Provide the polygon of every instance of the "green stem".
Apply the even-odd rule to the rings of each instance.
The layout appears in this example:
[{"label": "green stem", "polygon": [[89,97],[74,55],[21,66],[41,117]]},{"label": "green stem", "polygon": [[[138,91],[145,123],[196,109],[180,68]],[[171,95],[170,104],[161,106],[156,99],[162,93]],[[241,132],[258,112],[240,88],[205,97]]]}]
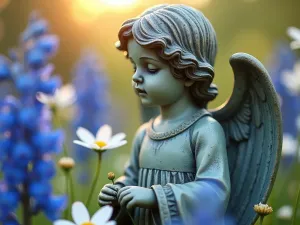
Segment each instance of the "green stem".
[{"label": "green stem", "polygon": [[22,201],[23,211],[23,225],[31,225],[31,220],[30,203],[30,197],[28,193],[28,184],[25,182],[23,185]]},{"label": "green stem", "polygon": [[297,197],[293,212],[292,221],[292,225],[295,225],[296,223],[296,216],[299,202],[300,194],[300,183],[298,189]]},{"label": "green stem", "polygon": [[264,216],[260,216],[260,225],[264,224],[263,223]]},{"label": "green stem", "polygon": [[[69,205],[71,205],[74,201],[74,193],[73,182],[71,172],[70,170],[65,170],[66,186],[66,195],[71,197],[70,198]],[[67,207],[66,211],[65,209],[64,218],[67,219],[68,219],[70,214],[70,207]]]},{"label": "green stem", "polygon": [[[63,127],[61,123],[56,109],[52,109],[53,119],[53,124],[56,129],[60,128],[64,128]],[[63,144],[63,153],[66,158],[68,156],[68,152],[67,147],[64,141]]]},{"label": "green stem", "polygon": [[69,156],[68,155],[67,147],[66,146],[65,142],[63,142],[63,152],[65,157]]},{"label": "green stem", "polygon": [[74,185],[72,176],[71,171],[69,175],[69,179],[70,183],[69,181],[70,187],[70,199],[72,203],[74,202],[75,198],[74,189]]},{"label": "green stem", "polygon": [[88,209],[93,193],[97,183],[100,172],[101,160],[101,156],[102,156],[101,152],[99,153],[98,154],[98,162],[97,166],[96,171],[93,182],[92,181],[92,185],[90,191],[90,192],[87,199],[86,204],[85,204]]},{"label": "green stem", "polygon": [[134,219],[133,218],[129,212],[127,211],[128,214],[133,224],[134,225],[135,225]]},{"label": "green stem", "polygon": [[[69,184],[68,180],[68,176],[69,172],[67,171],[65,172],[66,186],[65,184],[66,190],[66,195],[69,196],[68,193],[69,193],[69,189],[68,186],[69,188],[68,182]],[[69,208],[71,207],[67,207],[64,213],[64,218],[67,219],[68,219],[69,213]]]}]

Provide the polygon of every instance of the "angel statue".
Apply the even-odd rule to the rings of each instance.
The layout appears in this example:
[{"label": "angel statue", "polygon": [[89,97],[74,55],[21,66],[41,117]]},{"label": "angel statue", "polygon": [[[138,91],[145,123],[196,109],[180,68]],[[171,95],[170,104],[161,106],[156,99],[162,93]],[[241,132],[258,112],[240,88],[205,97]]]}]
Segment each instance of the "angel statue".
[{"label": "angel statue", "polygon": [[[244,53],[236,53],[230,59],[235,81],[232,96],[225,104],[214,110],[207,109],[207,104],[216,98],[218,92],[216,86],[212,83],[214,76],[214,63],[217,51],[217,44],[215,32],[209,20],[198,10],[182,4],[164,4],[149,8],[139,16],[123,22],[118,34],[119,40],[116,44],[117,49],[123,51],[133,66],[132,86],[143,106],[159,106],[159,115],[145,114],[150,120],[141,125],[134,138],[131,156],[124,173],[114,184],[107,184],[101,189],[98,199],[99,205],[111,205],[115,208],[117,224],[162,225],[226,224],[225,216],[230,215],[237,225],[253,225],[258,218],[253,209],[254,204],[267,201],[273,185],[279,161],[282,141],[281,116],[276,93],[265,68],[256,58]],[[213,223],[209,222],[207,212],[212,213]],[[202,222],[195,223],[196,216],[201,216]]]}]

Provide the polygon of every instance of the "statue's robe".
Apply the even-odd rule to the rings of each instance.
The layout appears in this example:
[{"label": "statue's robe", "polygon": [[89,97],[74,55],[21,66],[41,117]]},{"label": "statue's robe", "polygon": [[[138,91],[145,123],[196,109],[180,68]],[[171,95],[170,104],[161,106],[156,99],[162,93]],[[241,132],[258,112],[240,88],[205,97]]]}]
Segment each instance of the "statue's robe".
[{"label": "statue's robe", "polygon": [[[140,127],[136,134],[133,145],[133,151],[130,159],[125,169],[124,176],[120,177],[115,183],[121,187],[126,186],[137,186],[151,188],[156,196],[158,207],[154,209],[135,208],[132,213],[136,225],[162,225],[179,224],[190,225],[195,224],[208,223],[203,221],[209,219],[210,212],[217,225],[222,224],[222,218],[225,213],[230,194],[230,181],[225,138],[223,130],[220,124],[210,116],[210,115],[205,109],[201,109],[197,114],[187,120],[177,129],[172,130],[168,132],[154,132],[152,120]],[[118,217],[118,224],[129,224],[120,215],[126,215],[126,210],[122,209]]]}]

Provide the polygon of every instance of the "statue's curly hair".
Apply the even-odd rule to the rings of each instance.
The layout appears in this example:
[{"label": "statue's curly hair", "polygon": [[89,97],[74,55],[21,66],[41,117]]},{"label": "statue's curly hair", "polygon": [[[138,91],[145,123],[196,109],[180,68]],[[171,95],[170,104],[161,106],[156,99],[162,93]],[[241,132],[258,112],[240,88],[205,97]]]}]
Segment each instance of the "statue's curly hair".
[{"label": "statue's curly hair", "polygon": [[209,20],[199,11],[189,6],[178,4],[170,5],[164,4],[152,7],[143,12],[140,16],[125,21],[120,28],[118,36],[119,40],[116,44],[117,49],[127,52],[127,43],[130,38],[134,38],[137,43],[144,47],[154,49],[161,58],[169,63],[172,73],[175,78],[186,80],[187,79],[196,81],[190,88],[191,95],[195,103],[200,106],[206,107],[207,103],[215,98],[218,93],[216,86],[212,83],[214,76],[214,63],[217,51],[217,44],[215,32]]}]

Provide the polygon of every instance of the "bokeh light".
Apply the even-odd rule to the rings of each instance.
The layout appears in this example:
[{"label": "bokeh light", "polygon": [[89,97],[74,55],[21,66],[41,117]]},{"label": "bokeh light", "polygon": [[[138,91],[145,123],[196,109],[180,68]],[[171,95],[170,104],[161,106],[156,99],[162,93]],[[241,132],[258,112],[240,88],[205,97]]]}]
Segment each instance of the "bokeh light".
[{"label": "bokeh light", "polygon": [[0,11],[4,9],[10,2],[10,0],[0,0]]},{"label": "bokeh light", "polygon": [[136,0],[101,0],[100,2],[108,6],[116,7],[120,7],[131,6],[138,1]]},{"label": "bokeh light", "polygon": [[101,2],[98,0],[77,0],[72,2],[72,11],[74,19],[78,22],[84,22],[82,23],[94,21],[100,14],[104,12],[104,8],[102,6]]},{"label": "bokeh light", "polygon": [[189,5],[193,7],[202,8],[203,8],[209,5],[212,1],[213,0],[184,0],[177,2],[179,3]]},{"label": "bokeh light", "polygon": [[118,12],[131,10],[131,9],[135,7],[138,0],[76,0],[72,2],[72,6],[73,16],[76,21],[86,23],[91,22],[95,20],[102,14],[106,12],[111,12],[118,11]]}]

